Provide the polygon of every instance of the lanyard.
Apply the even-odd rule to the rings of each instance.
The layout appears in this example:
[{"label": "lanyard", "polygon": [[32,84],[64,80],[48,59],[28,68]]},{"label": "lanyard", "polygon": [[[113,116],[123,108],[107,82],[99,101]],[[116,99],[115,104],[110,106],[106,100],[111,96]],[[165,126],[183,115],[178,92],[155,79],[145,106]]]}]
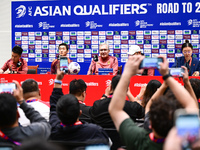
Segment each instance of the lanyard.
[{"label": "lanyard", "polygon": [[78,121],[73,124],[69,125],[65,125],[62,123],[60,123],[61,126],[66,127],[79,125],[82,125],[82,122],[80,121]]},{"label": "lanyard", "polygon": [[158,139],[154,137],[154,133],[152,131],[149,135],[150,138],[153,142],[158,143],[164,143],[165,139],[165,138]]},{"label": "lanyard", "polygon": [[81,104],[82,104],[86,105],[85,104],[83,101],[79,100],[77,101]]},{"label": "lanyard", "polygon": [[0,137],[2,137],[2,138],[11,142],[14,143],[14,144],[19,146],[20,144],[21,146],[21,143],[14,141],[7,136],[0,130]]},{"label": "lanyard", "polygon": [[114,95],[109,95],[108,98],[112,98],[113,96]]},{"label": "lanyard", "polygon": [[26,103],[29,103],[34,102],[39,100],[37,99],[30,99],[32,100],[27,100]]}]

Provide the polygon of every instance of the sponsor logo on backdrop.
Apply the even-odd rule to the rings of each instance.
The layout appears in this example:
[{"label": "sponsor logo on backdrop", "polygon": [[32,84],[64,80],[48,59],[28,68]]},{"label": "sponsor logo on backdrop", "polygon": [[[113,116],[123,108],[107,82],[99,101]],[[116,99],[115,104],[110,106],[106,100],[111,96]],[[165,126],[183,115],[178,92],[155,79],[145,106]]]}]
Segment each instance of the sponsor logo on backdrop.
[{"label": "sponsor logo on backdrop", "polygon": [[153,24],[148,24],[148,22],[146,22],[143,20],[136,20],[135,22],[135,26],[138,27],[143,28],[147,28],[149,26],[153,26]]},{"label": "sponsor logo on backdrop", "polygon": [[26,15],[26,7],[23,5],[21,5],[14,10],[18,12],[16,12],[17,16],[16,18],[19,18],[24,17],[25,13]]},{"label": "sponsor logo on backdrop", "polygon": [[99,27],[103,27],[103,25],[99,25],[93,21],[88,21],[86,22],[85,23],[86,27],[89,27],[91,29],[95,29]]},{"label": "sponsor logo on backdrop", "polygon": [[47,29],[51,28],[55,28],[55,25],[50,25],[49,23],[45,22],[39,22],[38,24],[38,28]]}]

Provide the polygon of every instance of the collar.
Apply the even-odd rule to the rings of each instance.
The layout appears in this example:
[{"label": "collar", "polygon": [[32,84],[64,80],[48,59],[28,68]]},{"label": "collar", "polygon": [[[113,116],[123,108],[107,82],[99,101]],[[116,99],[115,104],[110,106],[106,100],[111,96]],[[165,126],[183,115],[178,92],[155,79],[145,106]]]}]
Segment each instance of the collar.
[{"label": "collar", "polygon": [[82,104],[86,105],[85,104],[83,101],[79,100],[77,101],[81,104]]},{"label": "collar", "polygon": [[158,139],[154,137],[154,133],[152,131],[149,135],[149,137],[153,142],[158,143],[164,143],[165,139],[166,138],[162,138]]},{"label": "collar", "polygon": [[82,122],[80,121],[75,122],[74,124],[66,125],[61,122],[60,125],[64,127],[69,127],[78,125],[82,125]]},{"label": "collar", "polygon": [[27,100],[26,103],[29,103],[34,102],[40,100],[38,99],[29,99],[31,100]]}]

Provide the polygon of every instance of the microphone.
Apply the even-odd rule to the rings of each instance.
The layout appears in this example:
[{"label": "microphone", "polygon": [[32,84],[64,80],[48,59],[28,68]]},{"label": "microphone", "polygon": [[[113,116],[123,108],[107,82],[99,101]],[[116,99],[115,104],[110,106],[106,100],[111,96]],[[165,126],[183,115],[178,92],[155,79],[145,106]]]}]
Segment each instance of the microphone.
[{"label": "microphone", "polygon": [[94,55],[93,58],[93,59],[96,63],[98,60],[98,55]]},{"label": "microphone", "polygon": [[22,63],[20,61],[17,63],[17,67],[20,67]]},{"label": "microphone", "polygon": [[60,60],[60,55],[57,55],[57,59]]},{"label": "microphone", "polygon": [[[94,61],[97,62],[98,62],[98,55],[94,55],[93,58]],[[94,65],[93,63],[90,70],[90,75],[94,74],[92,73],[92,69]]]}]

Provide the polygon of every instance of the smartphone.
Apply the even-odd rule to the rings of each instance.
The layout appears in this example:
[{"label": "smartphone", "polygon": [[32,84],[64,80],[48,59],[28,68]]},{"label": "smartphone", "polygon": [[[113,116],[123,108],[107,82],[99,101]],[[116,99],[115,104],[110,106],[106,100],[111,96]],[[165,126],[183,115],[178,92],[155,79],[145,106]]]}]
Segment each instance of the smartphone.
[{"label": "smartphone", "polygon": [[69,66],[68,61],[67,57],[61,56],[60,57],[60,70],[66,72],[64,73],[68,73],[68,64]]},{"label": "smartphone", "polygon": [[183,77],[182,73],[183,73],[186,71],[182,68],[170,68],[169,71],[170,71],[170,75],[174,76]]},{"label": "smartphone", "polygon": [[14,83],[0,83],[0,93],[8,93],[13,94],[13,90],[16,89],[16,84]]},{"label": "smartphone", "polygon": [[178,136],[179,136],[183,139],[182,146],[182,147],[186,148],[190,147],[192,143],[193,143],[199,139],[200,126],[200,122],[198,114],[192,113],[187,113],[186,110],[182,109],[177,109],[175,113],[175,123],[177,130]]},{"label": "smartphone", "polygon": [[141,70],[141,68],[148,69],[159,69],[160,68],[159,64],[164,61],[162,60],[164,59],[160,58],[154,57],[156,58],[144,58],[141,63],[139,67]]}]

